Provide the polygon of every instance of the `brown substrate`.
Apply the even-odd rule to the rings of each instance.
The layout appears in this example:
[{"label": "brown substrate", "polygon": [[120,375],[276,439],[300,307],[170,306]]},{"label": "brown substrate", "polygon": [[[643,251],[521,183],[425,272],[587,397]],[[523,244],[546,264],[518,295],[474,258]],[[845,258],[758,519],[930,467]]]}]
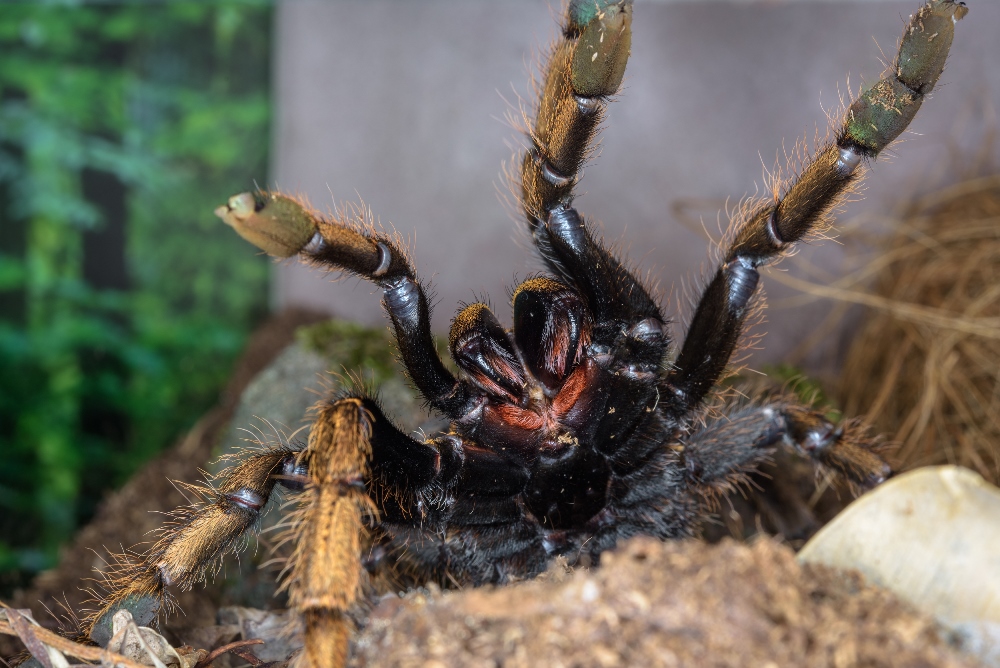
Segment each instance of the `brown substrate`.
[{"label": "brown substrate", "polygon": [[411,592],[403,598],[387,597],[372,613],[370,623],[357,642],[352,666],[420,666],[425,668],[501,666],[509,668],[524,666],[766,666],[779,667],[979,666],[978,662],[957,652],[945,642],[934,623],[885,591],[865,585],[859,576],[797,563],[791,549],[766,538],[750,546],[727,539],[714,546],[695,541],[663,543],[640,537],[627,543],[619,551],[603,555],[601,568],[568,572],[555,569],[541,579],[506,587],[455,592]]}]

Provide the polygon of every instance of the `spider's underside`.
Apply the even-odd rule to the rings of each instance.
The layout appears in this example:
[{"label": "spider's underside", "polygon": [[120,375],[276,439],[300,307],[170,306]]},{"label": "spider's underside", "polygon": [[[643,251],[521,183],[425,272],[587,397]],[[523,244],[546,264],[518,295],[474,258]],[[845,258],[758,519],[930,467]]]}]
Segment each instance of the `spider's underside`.
[{"label": "spider's underside", "polygon": [[451,431],[420,442],[395,426],[370,396],[345,395],[320,404],[306,446],[271,447],[248,453],[203,488],[204,503],[180,510],[142,561],[123,567],[89,624],[90,638],[104,645],[113,611],[128,607],[140,623],[149,623],[168,605],[166,586],[189,587],[207,577],[224,554],[240,548],[278,484],[302,494],[289,534],[296,546],[285,577],[291,604],[304,618],[306,644],[300,659],[312,667],[340,666],[345,659],[351,627],[347,614],[370,589],[434,582],[449,586],[500,583],[541,573],[555,555],[589,563],[625,537],[642,534],[668,539],[694,535],[709,497],[786,445],[859,487],[875,485],[890,473],[859,421],[832,424],[821,414],[785,398],[747,404],[716,417],[705,407],[754,309],[759,266],[779,260],[794,243],[828,229],[830,212],[860,179],[867,163],[904,131],[942,71],[956,23],[967,11],[955,0],[929,0],[906,25],[897,59],[883,78],[851,103],[832,137],[773,198],[742,205],[716,272],[704,290],[678,353],[674,351],[662,309],[618,257],[594,237],[572,203],[578,172],[590,151],[607,102],[621,84],[630,48],[631,0],[571,0],[562,36],[549,58],[517,185],[530,232],[549,273],[525,281],[513,292],[513,329],[505,330],[484,303],[470,304],[457,314],[450,332],[450,352],[463,374],[458,378],[441,363],[431,335],[428,299],[397,240],[345,215],[326,220],[292,198],[268,192],[238,194],[216,212],[247,239],[277,258],[299,255],[315,264],[365,277],[381,286],[403,364],[425,401],[451,421]]}]

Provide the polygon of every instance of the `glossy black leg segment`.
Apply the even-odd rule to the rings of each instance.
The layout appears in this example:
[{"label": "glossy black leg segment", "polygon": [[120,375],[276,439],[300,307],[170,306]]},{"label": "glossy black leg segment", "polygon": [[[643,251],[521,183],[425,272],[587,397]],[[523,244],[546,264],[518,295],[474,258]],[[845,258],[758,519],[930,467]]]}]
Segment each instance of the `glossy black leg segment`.
[{"label": "glossy black leg segment", "polygon": [[545,569],[548,556],[543,549],[538,524],[527,516],[518,500],[530,476],[526,468],[496,453],[466,442],[453,434],[434,439],[432,446],[439,455],[440,473],[430,484],[415,490],[380,490],[382,498],[372,497],[382,507],[391,506],[394,512],[383,512],[382,520],[375,528],[373,554],[381,557],[401,581],[418,575],[445,586],[453,586],[456,582],[475,585],[506,582],[509,573],[538,573]]},{"label": "glossy black leg segment", "polygon": [[747,407],[689,436],[683,444],[682,456],[688,476],[693,483],[710,486],[725,483],[734,472],[750,470],[762,462],[774,448],[782,444],[841,474],[850,482],[860,487],[870,487],[884,480],[891,472],[887,464],[870,449],[876,443],[858,421],[849,421],[836,425],[817,412],[791,402],[777,401],[763,405]]},{"label": "glossy black leg segment", "polygon": [[759,276],[756,268],[780,258],[792,244],[827,226],[829,211],[837,204],[856,178],[855,173],[861,156],[850,150],[831,145],[819,153],[778,201],[760,206],[739,227],[724,257],[724,263],[702,294],[674,370],[667,379],[667,390],[678,411],[684,412],[701,402],[722,375],[737,344]]},{"label": "glossy black leg segment", "polygon": [[777,202],[759,206],[738,229],[724,256],[724,263],[702,294],[675,368],[668,378],[668,390],[679,411],[684,412],[701,402],[707,392],[720,378],[739,339],[749,304],[759,278],[756,268],[780,258],[792,244],[828,226],[828,214],[856,179],[855,172],[861,157],[856,152],[831,145],[821,151]]},{"label": "glossy black leg segment", "polygon": [[522,492],[528,479],[528,472],[524,467],[499,454],[464,441],[455,435],[443,436],[427,443],[420,442],[404,434],[389,421],[372,399],[362,399],[363,406],[370,415],[371,475],[368,485],[369,495],[379,511],[382,522],[400,524],[415,523],[428,526],[461,525],[491,525],[509,521],[520,513],[514,498]]},{"label": "glossy black leg segment", "polygon": [[518,463],[489,450],[465,443],[462,447],[462,468],[450,490],[453,501],[450,510],[448,524],[452,526],[495,526],[523,520],[524,513],[516,498],[524,491],[529,479],[529,471]]},{"label": "glossy black leg segment", "polygon": [[646,319],[651,320],[643,334],[649,342],[665,348],[666,339],[662,329],[663,317],[658,306],[642,285],[611,252],[606,249],[591,235],[579,213],[572,206],[560,206],[550,212],[545,226],[556,262],[552,266],[565,279],[572,282],[584,296],[596,321],[632,325]]},{"label": "glossy black leg segment", "polygon": [[370,433],[368,440],[371,448],[369,464],[370,477],[365,482],[369,496],[377,507],[381,521],[408,521],[415,515],[420,516],[418,504],[419,493],[437,480],[440,474],[442,461],[440,453],[433,447],[410,437],[399,429],[386,417],[377,403],[369,398],[358,398],[360,403],[368,418],[366,423]]},{"label": "glossy black leg segment", "polygon": [[759,277],[756,269],[736,260],[720,268],[703,293],[674,369],[667,379],[667,400],[676,403],[682,411],[699,403],[721,376],[738,341]]},{"label": "glossy black leg segment", "polygon": [[469,410],[477,392],[467,382],[459,380],[445,367],[436,350],[430,327],[430,310],[425,292],[413,279],[404,276],[385,285],[384,305],[393,323],[402,361],[414,384],[431,406],[452,418],[462,417]]},{"label": "glossy black leg segment", "polygon": [[372,449],[370,467],[372,478],[389,487],[416,490],[425,487],[436,479],[440,471],[440,454],[432,447],[409,436],[396,427],[384,414],[378,404],[370,398],[364,398],[360,400],[364,408],[371,416],[370,426],[371,434],[369,439]]},{"label": "glossy black leg segment", "polygon": [[436,480],[420,490],[408,490],[406,494],[393,493],[396,498],[410,498],[411,504],[395,515],[386,514],[374,530],[373,554],[381,557],[383,567],[402,582],[418,577],[412,584],[422,584],[430,580],[449,587],[457,583],[477,585],[506,582],[511,574],[537,574],[544,570],[548,562],[537,522],[527,516],[518,498],[523,493],[529,477],[527,469],[495,452],[481,448],[453,434],[436,438],[431,444],[440,456],[440,472]]}]

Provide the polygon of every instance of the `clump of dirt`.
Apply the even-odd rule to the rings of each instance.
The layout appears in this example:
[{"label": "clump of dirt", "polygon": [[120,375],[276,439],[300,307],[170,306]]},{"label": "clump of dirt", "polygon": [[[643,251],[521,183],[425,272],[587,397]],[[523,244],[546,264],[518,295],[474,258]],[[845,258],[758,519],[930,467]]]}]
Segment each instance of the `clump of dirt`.
[{"label": "clump of dirt", "polygon": [[370,614],[368,626],[358,637],[350,666],[420,666],[428,668],[499,666],[736,666],[869,666],[978,666],[982,664],[950,647],[937,624],[884,590],[866,585],[859,575],[796,562],[792,549],[766,538],[750,546],[726,539],[715,546],[696,541],[663,542],[639,537],[602,556],[601,568],[571,571],[555,568],[542,578],[505,587],[448,592],[423,591],[385,598]]},{"label": "clump of dirt", "polygon": [[[349,666],[419,666],[423,668],[562,666],[651,666],[880,667],[884,666],[978,668],[984,665],[950,645],[944,629],[887,591],[866,585],[860,575],[797,562],[790,548],[766,537],[750,545],[727,539],[714,545],[692,540],[665,542],[643,537],[625,542],[619,549],[603,554],[600,568],[571,570],[559,561],[541,578],[502,587],[445,592],[433,588],[384,597],[368,613],[353,645]],[[240,657],[222,655],[212,661],[218,668],[250,662],[255,666],[286,668],[293,662],[303,638],[290,612],[222,608],[215,626],[206,626],[184,640],[202,655],[224,653],[238,637],[243,639]],[[247,640],[264,640],[252,648]]]}]

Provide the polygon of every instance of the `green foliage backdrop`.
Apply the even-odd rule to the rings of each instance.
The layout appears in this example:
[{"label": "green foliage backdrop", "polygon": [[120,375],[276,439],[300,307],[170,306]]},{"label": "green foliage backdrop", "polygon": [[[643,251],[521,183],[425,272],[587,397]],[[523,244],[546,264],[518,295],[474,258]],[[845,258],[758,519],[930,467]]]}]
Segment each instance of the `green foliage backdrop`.
[{"label": "green foliage backdrop", "polygon": [[141,463],[173,441],[213,403],[250,328],[266,311],[268,265],[211,214],[213,207],[267,174],[270,7],[262,0],[164,3],[5,3],[0,10],[0,594],[54,563],[59,545],[90,517],[104,492],[122,483]]}]

